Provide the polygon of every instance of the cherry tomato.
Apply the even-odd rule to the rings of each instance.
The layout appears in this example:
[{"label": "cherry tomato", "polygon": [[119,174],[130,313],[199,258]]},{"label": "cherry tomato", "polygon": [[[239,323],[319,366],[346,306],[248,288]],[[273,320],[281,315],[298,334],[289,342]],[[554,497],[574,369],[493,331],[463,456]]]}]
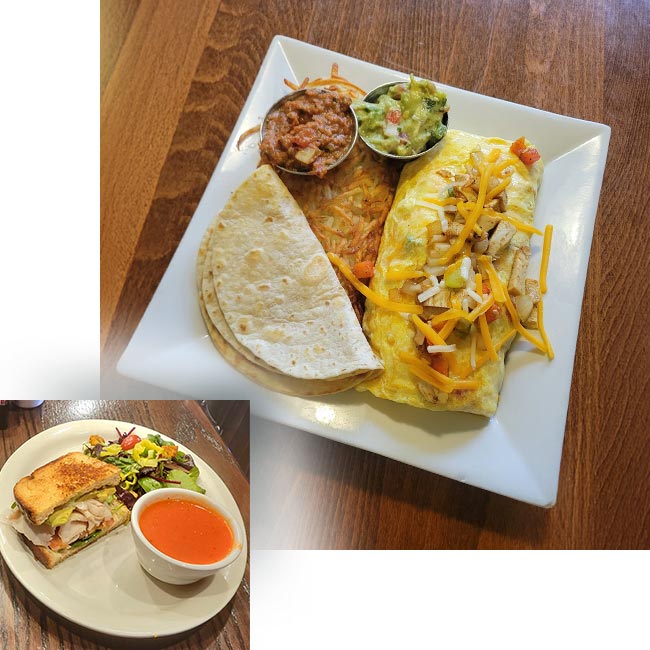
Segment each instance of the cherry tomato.
[{"label": "cherry tomato", "polygon": [[138,435],[134,434],[130,434],[123,439],[121,443],[122,449],[126,451],[132,449],[137,443],[141,441],[141,439]]}]

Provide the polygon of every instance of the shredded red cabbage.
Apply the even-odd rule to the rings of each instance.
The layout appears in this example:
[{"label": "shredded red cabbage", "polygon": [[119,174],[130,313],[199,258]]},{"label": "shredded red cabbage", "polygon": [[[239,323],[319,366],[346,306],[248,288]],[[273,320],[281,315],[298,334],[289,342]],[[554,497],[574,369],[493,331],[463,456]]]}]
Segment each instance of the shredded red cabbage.
[{"label": "shredded red cabbage", "polygon": [[137,499],[130,492],[125,490],[118,484],[116,487],[116,495],[119,500],[131,511]]}]

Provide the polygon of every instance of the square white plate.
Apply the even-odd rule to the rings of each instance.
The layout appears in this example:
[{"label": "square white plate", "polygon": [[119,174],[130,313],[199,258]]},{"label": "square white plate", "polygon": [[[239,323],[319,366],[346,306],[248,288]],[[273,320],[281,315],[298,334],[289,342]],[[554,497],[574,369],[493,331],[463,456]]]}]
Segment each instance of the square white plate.
[{"label": "square white plate", "polygon": [[[220,356],[207,335],[199,308],[195,280],[195,260],[202,233],[236,187],[256,168],[258,161],[257,138],[250,138],[239,151],[235,145],[241,133],[260,123],[268,107],[288,91],[282,79],[328,77],[332,63],[338,62],[341,74],[366,90],[406,75],[281,36],[274,37],[254,85],[216,169],[181,242],[117,369],[124,376],[195,398],[250,398],[252,412],[260,417],[345,442],[424,469],[524,501],[547,507],[555,503],[573,364],[589,252],[610,134],[609,126],[579,120],[440,85],[449,95],[451,126],[477,134],[512,139],[524,135],[538,146],[546,165],[536,211],[536,224],[554,224],[553,246],[548,275],[549,292],[545,301],[546,328],[557,354],[552,363],[531,350],[531,345],[518,339],[509,353],[505,382],[497,415],[490,420],[462,413],[434,413],[374,398],[354,391],[318,399],[292,398],[263,389],[233,370]],[[532,246],[531,273],[539,266],[541,238],[535,237]]]}]

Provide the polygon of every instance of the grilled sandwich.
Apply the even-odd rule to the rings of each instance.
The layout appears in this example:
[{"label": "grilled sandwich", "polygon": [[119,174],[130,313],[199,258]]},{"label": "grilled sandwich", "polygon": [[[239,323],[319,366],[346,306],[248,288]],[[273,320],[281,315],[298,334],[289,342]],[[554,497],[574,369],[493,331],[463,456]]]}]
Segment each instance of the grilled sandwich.
[{"label": "grilled sandwich", "polygon": [[9,521],[19,533],[36,558],[47,568],[51,568],[98,539],[130,520],[130,510],[116,497],[116,487],[120,480],[120,469],[79,452],[71,452],[37,469],[29,475],[19,480],[14,487],[15,506]]}]

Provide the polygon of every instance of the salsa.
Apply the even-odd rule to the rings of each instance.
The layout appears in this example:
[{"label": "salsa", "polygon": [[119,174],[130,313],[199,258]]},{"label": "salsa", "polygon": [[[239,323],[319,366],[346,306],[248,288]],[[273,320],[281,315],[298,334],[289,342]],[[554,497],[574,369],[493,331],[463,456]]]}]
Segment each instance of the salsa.
[{"label": "salsa", "polygon": [[330,90],[310,88],[297,96],[284,102],[265,119],[260,151],[263,162],[288,170],[314,174],[322,178],[330,168],[349,151],[355,136],[355,121],[350,109],[350,99]]},{"label": "salsa", "polygon": [[224,559],[234,548],[234,534],[226,519],[219,513],[200,504],[180,499],[165,499],[155,502],[145,508],[140,515],[139,524],[141,531],[150,543],[163,553],[177,560],[195,564],[210,564]]},{"label": "salsa", "polygon": [[392,86],[374,102],[362,101],[353,102],[353,106],[359,123],[359,133],[368,144],[385,153],[400,156],[408,156],[420,153],[446,135],[447,128],[442,119],[449,109],[446,96],[443,92],[438,91],[432,81],[416,78],[411,74],[410,81],[396,84]]}]

